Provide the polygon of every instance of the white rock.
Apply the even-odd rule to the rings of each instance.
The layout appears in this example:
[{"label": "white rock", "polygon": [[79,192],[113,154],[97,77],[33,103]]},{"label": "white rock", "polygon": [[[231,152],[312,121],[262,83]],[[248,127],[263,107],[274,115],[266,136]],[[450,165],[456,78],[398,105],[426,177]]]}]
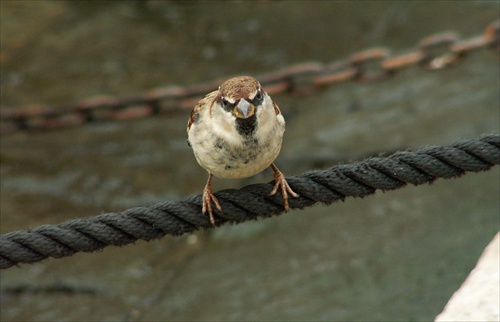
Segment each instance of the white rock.
[{"label": "white rock", "polygon": [[477,264],[460,288],[453,295],[445,307],[442,313],[437,316],[435,321],[500,321],[500,236],[498,233],[495,237],[485,249]]}]

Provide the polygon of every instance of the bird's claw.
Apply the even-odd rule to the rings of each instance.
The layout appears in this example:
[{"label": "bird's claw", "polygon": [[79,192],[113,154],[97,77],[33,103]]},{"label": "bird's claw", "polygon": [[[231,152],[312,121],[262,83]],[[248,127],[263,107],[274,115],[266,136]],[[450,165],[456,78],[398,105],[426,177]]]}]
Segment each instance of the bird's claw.
[{"label": "bird's claw", "polygon": [[213,226],[215,226],[215,219],[213,213],[212,202],[214,203],[217,209],[220,213],[222,213],[222,209],[217,199],[213,193],[210,185],[208,184],[207,184],[204,189],[203,194],[203,205],[202,210],[203,214],[206,214],[208,209],[208,211],[209,219]]},{"label": "bird's claw", "polygon": [[281,188],[283,199],[285,211],[288,211],[289,207],[288,197],[288,193],[294,197],[299,197],[299,195],[293,191],[287,182],[284,175],[283,174],[274,164],[270,164],[274,172],[275,184],[270,194],[270,196],[275,195],[279,187],[280,188]]}]

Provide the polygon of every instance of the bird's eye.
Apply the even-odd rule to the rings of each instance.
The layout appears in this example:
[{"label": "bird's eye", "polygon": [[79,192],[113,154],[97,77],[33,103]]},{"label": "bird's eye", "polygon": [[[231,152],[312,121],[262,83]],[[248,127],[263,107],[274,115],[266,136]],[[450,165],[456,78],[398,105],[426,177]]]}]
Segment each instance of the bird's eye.
[{"label": "bird's eye", "polygon": [[221,98],[221,106],[226,110],[227,110],[231,108],[231,104],[227,99],[223,98]]},{"label": "bird's eye", "polygon": [[256,94],[254,98],[255,105],[260,105],[261,101],[262,103],[263,98],[263,94],[261,89],[259,89]]}]

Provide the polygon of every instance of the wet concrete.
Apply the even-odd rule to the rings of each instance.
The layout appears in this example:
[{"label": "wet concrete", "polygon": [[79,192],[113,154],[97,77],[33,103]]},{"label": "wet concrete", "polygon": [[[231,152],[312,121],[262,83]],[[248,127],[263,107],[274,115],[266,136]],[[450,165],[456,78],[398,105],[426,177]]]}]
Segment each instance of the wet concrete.
[{"label": "wet concrete", "polygon": [[[1,271],[1,321],[57,320],[433,320],[474,266],[478,257],[499,228],[499,174],[497,170],[376,195],[365,199],[351,199],[328,207],[318,206],[283,216],[181,237],[108,249],[96,254],[84,254]],[[263,73],[304,61],[330,62],[373,45],[386,45],[397,51],[411,47],[423,36],[450,29],[469,37],[480,33],[488,23],[498,18],[498,2],[236,2],[228,4],[209,2],[176,3],[157,1],[114,2],[1,2],[2,108],[17,108],[36,103],[56,104],[76,101],[100,94],[124,96],[171,84],[189,85],[229,75]],[[169,200],[201,193],[206,177],[186,143],[187,114],[89,126],[60,131],[32,134],[20,133],[0,139],[1,233]],[[310,96],[274,96],[288,121],[285,142],[277,164],[287,176],[394,150],[452,143],[458,139],[499,132],[499,57],[491,51],[480,51],[452,69],[436,72],[408,69],[386,81],[369,84],[340,84]],[[236,187],[273,178],[269,170],[252,178],[240,180],[215,180],[214,189]]]}]

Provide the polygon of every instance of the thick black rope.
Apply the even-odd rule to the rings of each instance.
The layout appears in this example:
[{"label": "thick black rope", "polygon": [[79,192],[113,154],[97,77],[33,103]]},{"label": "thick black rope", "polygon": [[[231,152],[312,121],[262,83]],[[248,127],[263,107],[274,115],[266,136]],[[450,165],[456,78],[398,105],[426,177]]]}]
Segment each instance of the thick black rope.
[{"label": "thick black rope", "polygon": [[[297,198],[289,198],[290,208],[294,209],[307,207],[319,202],[329,204],[350,197],[362,197],[372,194],[378,189],[386,191],[400,188],[409,183],[416,185],[432,182],[438,178],[451,178],[463,175],[466,171],[476,172],[489,170],[492,166],[500,164],[500,135],[491,135],[479,139],[459,141],[450,146],[438,146],[425,148],[412,152],[398,152],[388,157],[375,157],[362,162],[338,166],[325,170],[307,172],[301,175],[286,179],[294,191],[301,195]],[[72,255],[78,252],[91,252],[99,250],[109,245],[122,246],[132,243],[140,239],[147,241],[169,235],[181,235],[203,227],[208,228],[212,227],[208,217],[201,214],[201,195],[178,201],[163,202],[149,207],[140,207],[129,209],[119,213],[102,214],[91,218],[70,220],[58,225],[45,225],[29,230],[11,232],[0,236],[0,268],[5,269],[20,263],[34,263],[50,257],[58,258]],[[224,211],[224,214],[216,213],[216,226],[229,222],[237,223],[260,217],[267,217],[284,213],[282,195],[268,196],[275,182],[256,184],[237,189],[222,190],[215,193]]]}]

